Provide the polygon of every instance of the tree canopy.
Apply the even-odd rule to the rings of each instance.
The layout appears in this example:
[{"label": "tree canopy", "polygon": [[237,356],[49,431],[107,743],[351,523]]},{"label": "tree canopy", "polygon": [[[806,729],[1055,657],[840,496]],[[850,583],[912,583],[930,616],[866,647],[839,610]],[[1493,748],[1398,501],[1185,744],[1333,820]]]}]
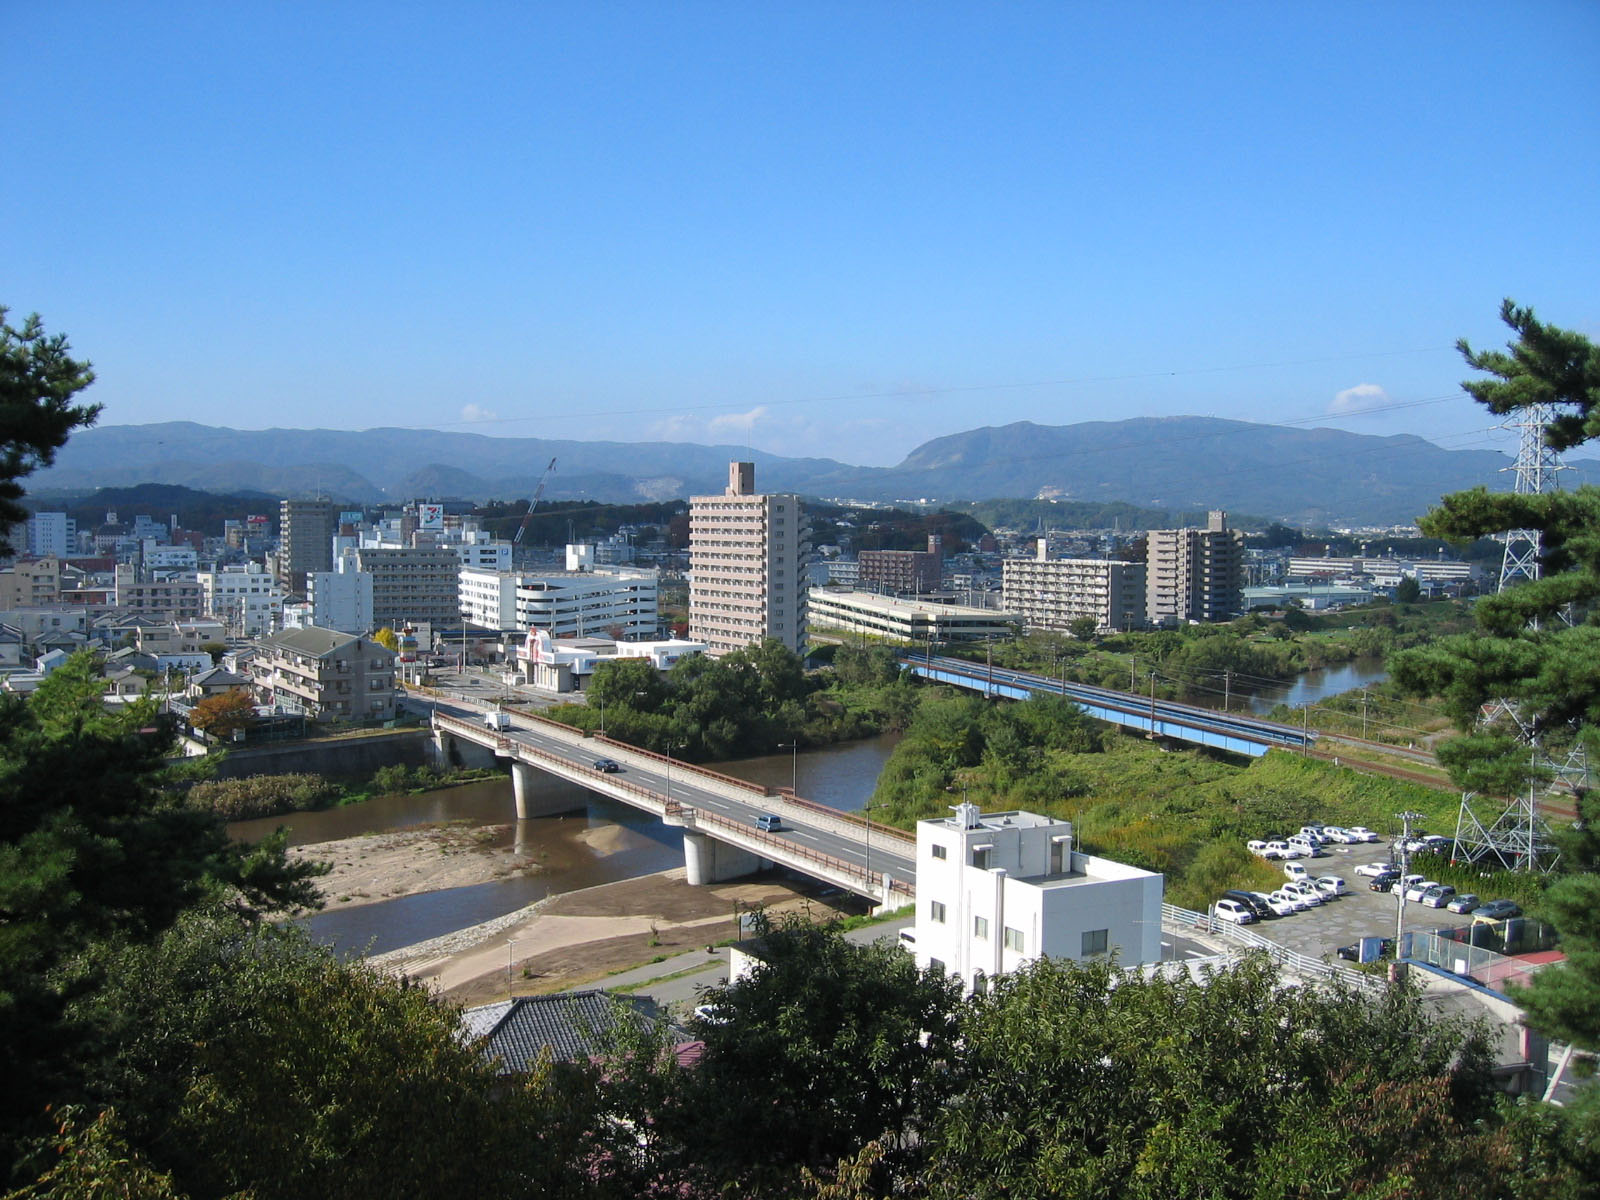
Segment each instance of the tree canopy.
[{"label": "tree canopy", "polygon": [[49,466],[73,429],[94,423],[101,406],[73,404],[73,398],[95,380],[89,363],[74,360],[67,354],[70,348],[65,335],[47,335],[38,314],[30,315],[18,329],[5,322],[8,309],[0,306],[0,559],[14,552],[7,536],[11,527],[27,519],[28,513],[18,502],[24,490],[18,481],[41,467]]},{"label": "tree canopy", "polygon": [[[1463,734],[1440,745],[1439,757],[1461,788],[1505,796],[1539,784],[1543,777],[1519,732],[1524,731],[1548,746],[1584,745],[1591,765],[1600,764],[1600,634],[1595,602],[1600,596],[1600,489],[1584,488],[1535,494],[1490,493],[1484,487],[1446,496],[1420,523],[1427,534],[1459,540],[1510,530],[1536,530],[1540,535],[1540,576],[1477,602],[1474,631],[1395,655],[1390,666],[1396,682],[1410,694],[1440,696]],[[1547,446],[1568,449],[1600,433],[1600,348],[1580,334],[1541,323],[1531,310],[1506,300],[1500,316],[1516,335],[1504,351],[1475,351],[1463,341],[1458,345],[1468,364],[1491,377],[1464,382],[1466,390],[1497,415],[1511,415],[1542,405],[1554,414],[1544,431]],[[1568,962],[1541,972],[1524,996],[1531,1021],[1546,1033],[1600,1050],[1600,880],[1593,873],[1598,856],[1576,848],[1563,859],[1567,876],[1548,889],[1541,913],[1560,928]],[[1518,726],[1484,723],[1485,706],[1500,699],[1515,707]],[[1600,804],[1580,791],[1577,811],[1587,826],[1600,819]]]}]

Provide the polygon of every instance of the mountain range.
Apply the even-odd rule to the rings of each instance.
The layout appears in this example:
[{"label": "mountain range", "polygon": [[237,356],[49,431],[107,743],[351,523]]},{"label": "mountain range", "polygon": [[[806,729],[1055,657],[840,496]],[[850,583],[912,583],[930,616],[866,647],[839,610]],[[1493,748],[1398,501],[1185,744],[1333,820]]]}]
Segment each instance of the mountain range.
[{"label": "mountain range", "polygon": [[[75,433],[50,468],[33,476],[30,491],[59,493],[151,482],[215,491],[254,491],[281,496],[325,494],[358,504],[394,503],[418,497],[515,500],[531,496],[554,458],[545,497],[628,503],[721,492],[732,459],[755,461],[757,489],[855,501],[944,502],[1006,498],[1117,501],[1170,510],[1220,508],[1303,526],[1404,523],[1424,512],[1444,493],[1484,484],[1497,491],[1508,487],[1510,457],[1491,450],[1446,450],[1411,434],[1383,437],[1198,417],[1170,417],[1046,426],[1028,422],[976,429],[929,440],[892,468],[859,467],[828,459],[783,457],[736,446],[507,438],[391,427],[359,431],[274,429],[245,431],[186,422],[97,427]],[[1563,483],[1600,482],[1600,462],[1578,461]]]}]

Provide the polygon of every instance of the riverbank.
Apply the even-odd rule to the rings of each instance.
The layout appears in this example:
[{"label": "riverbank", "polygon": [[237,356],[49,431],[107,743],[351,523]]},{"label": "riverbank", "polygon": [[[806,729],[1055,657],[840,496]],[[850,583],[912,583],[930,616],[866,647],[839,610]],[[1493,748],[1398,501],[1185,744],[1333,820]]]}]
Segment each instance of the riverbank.
[{"label": "riverbank", "polygon": [[817,890],[777,876],[695,887],[685,884],[683,868],[674,869],[552,896],[510,914],[425,942],[373,957],[369,961],[380,969],[431,985],[442,996],[469,1006],[517,995],[544,994],[602,982],[610,974],[736,937],[738,913],[764,906],[770,913],[808,907],[819,919],[835,915],[839,910],[813,893]]},{"label": "riverbank", "polygon": [[399,897],[483,883],[512,875],[536,873],[543,867],[535,857],[518,851],[514,846],[494,845],[510,834],[510,825],[472,825],[465,822],[447,822],[396,831],[293,846],[287,852],[291,861],[307,860],[332,864],[331,872],[317,881],[325,910],[356,907]]}]

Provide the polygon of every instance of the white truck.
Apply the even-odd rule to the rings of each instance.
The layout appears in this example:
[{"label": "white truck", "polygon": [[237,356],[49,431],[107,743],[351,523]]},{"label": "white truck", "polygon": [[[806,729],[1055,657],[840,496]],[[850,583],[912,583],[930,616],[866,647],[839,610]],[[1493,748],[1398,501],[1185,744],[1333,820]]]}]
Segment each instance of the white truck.
[{"label": "white truck", "polygon": [[500,710],[494,710],[484,714],[484,723],[487,728],[498,731],[511,729],[511,719],[509,714]]}]

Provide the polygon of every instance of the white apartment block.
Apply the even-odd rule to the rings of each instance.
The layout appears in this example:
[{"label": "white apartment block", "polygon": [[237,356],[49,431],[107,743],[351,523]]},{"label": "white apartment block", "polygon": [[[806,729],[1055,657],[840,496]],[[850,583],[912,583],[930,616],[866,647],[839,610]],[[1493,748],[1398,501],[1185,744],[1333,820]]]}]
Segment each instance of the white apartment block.
[{"label": "white apartment block", "polygon": [[1090,559],[1047,559],[1047,543],[1041,538],[1036,558],[1006,559],[1003,564],[1002,607],[1019,615],[1028,629],[1066,631],[1078,618],[1093,617],[1100,632],[1122,631],[1144,625],[1146,602],[1146,568],[1144,563]]},{"label": "white apartment block", "polygon": [[256,637],[269,633],[281,626],[284,599],[274,576],[261,563],[251,562],[244,564],[228,565],[216,570],[198,572],[196,577],[202,592],[204,614],[222,622],[230,636]]},{"label": "white apartment block", "polygon": [[143,566],[150,570],[181,570],[194,571],[198,565],[198,554],[194,547],[187,544],[173,545],[151,539],[143,539],[140,544],[140,555]]},{"label": "white apartment block", "polygon": [[1225,620],[1241,611],[1243,576],[1243,533],[1227,529],[1225,512],[1211,511],[1206,529],[1150,530],[1147,541],[1147,620],[1156,626]]},{"label": "white apartment block", "polygon": [[917,827],[915,956],[919,967],[933,967],[957,975],[969,992],[982,986],[982,980],[1009,973],[1040,957],[1081,960],[1116,954],[1125,967],[1160,961],[1163,876],[1072,850],[1072,824],[1025,811],[982,814],[976,805],[962,803],[950,818],[922,820]]},{"label": "white apartment block", "polygon": [[912,644],[982,641],[987,638],[1011,637],[1017,618],[1010,612],[890,596],[857,590],[812,589],[807,596],[808,625],[818,628],[871,635]]},{"label": "white apartment block", "polygon": [[356,568],[355,551],[348,551],[335,560],[335,571],[310,571],[306,576],[307,603],[291,618],[286,609],[285,624],[310,625],[349,634],[364,634],[375,629],[373,576]]},{"label": "white apartment block", "polygon": [[32,557],[52,556],[58,558],[67,556],[75,551],[77,534],[76,520],[60,512],[40,512],[32,515],[26,523],[25,541],[27,554]]},{"label": "white apartment block", "polygon": [[655,572],[580,572],[539,574],[462,569],[460,573],[461,606],[469,624],[483,628],[524,632],[533,629],[545,630],[555,638],[615,636],[622,640],[653,638],[659,629],[659,582]]},{"label": "white apartment block", "polygon": [[809,538],[799,499],[792,495],[761,495],[754,492],[754,464],[745,462],[730,463],[729,484],[722,495],[690,497],[690,639],[706,642],[711,655],[721,655],[773,637],[798,654],[803,651],[807,621],[805,572],[809,549]]}]

